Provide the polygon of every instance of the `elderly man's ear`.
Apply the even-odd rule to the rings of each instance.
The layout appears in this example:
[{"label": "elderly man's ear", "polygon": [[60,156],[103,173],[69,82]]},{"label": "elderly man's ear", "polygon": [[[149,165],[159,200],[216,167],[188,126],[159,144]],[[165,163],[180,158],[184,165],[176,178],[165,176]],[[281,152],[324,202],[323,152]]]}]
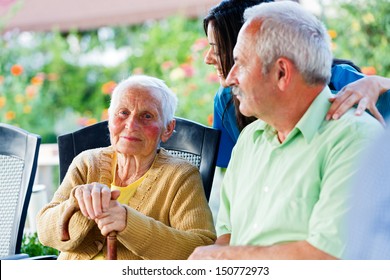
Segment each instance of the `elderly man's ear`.
[{"label": "elderly man's ear", "polygon": [[293,64],[290,60],[283,57],[282,57],[278,59],[277,60],[275,64],[275,74],[277,81],[277,83],[279,90],[284,91],[286,90],[291,81],[292,76],[294,69],[295,71],[295,67]]},{"label": "elderly man's ear", "polygon": [[176,123],[176,122],[175,118],[174,120],[170,121],[163,132],[161,136],[161,140],[162,142],[166,142],[171,136],[173,134]]}]

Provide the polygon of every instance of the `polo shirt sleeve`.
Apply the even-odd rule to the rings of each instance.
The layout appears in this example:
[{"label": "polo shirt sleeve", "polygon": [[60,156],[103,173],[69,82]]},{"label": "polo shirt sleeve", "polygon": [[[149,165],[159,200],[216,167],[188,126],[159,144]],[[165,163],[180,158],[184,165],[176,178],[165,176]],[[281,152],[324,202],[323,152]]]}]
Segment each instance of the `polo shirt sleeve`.
[{"label": "polo shirt sleeve", "polygon": [[220,205],[217,218],[216,227],[217,237],[221,236],[225,234],[230,234],[231,232],[231,228],[232,228],[230,220],[230,201],[228,193],[224,184],[222,184],[220,196]]},{"label": "polo shirt sleeve", "polygon": [[315,205],[309,223],[309,228],[307,241],[315,247],[336,257],[341,258],[345,251],[346,217],[350,206],[348,202],[353,191],[350,184],[351,180],[357,171],[356,166],[360,159],[361,153],[375,135],[381,131],[381,126],[375,121],[374,125],[363,124],[359,122],[349,126],[347,117],[334,123],[331,134],[335,135],[334,141],[330,141],[328,151],[321,170],[321,188],[318,201]]},{"label": "polo shirt sleeve", "polygon": [[232,234],[231,211],[231,201],[234,196],[233,191],[237,189],[235,174],[234,169],[235,171],[235,163],[234,156],[236,148],[234,148],[232,154],[233,159],[230,163],[226,171],[221,185],[220,194],[220,204],[218,212],[216,224],[216,228],[217,236],[221,236],[225,234]]}]

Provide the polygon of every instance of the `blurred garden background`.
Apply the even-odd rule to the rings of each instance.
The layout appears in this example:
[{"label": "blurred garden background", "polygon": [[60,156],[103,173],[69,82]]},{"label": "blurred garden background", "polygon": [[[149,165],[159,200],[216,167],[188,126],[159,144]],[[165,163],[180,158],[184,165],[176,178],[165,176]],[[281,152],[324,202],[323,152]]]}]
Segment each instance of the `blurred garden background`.
[{"label": "blurred garden background", "polygon": [[[0,21],[0,122],[17,126],[42,136],[43,143],[55,143],[58,135],[107,119],[107,111],[110,94],[117,83],[132,74],[145,74],[155,76],[165,80],[178,96],[179,104],[176,115],[212,126],[213,99],[219,84],[214,68],[204,64],[203,59],[209,46],[203,30],[202,19],[212,5],[196,16],[186,16],[180,13],[157,19],[150,18],[141,22],[127,25],[110,25],[87,29],[55,29],[40,31],[21,30],[16,27],[11,29],[7,26],[23,7],[26,1],[18,0],[0,0],[3,11]],[[309,0],[300,2],[322,19],[328,28],[335,57],[351,60],[369,75],[375,74],[390,77],[390,58],[388,51],[390,36],[390,0]]]},{"label": "blurred garden background", "polygon": [[[213,68],[202,63],[208,44],[202,25],[202,17],[190,18],[178,15],[158,20],[148,20],[142,23],[126,26],[106,26],[91,30],[80,31],[76,29],[64,31],[55,30],[42,32],[21,31],[16,28],[4,31],[8,20],[18,12],[18,5],[22,5],[24,1],[14,1],[11,5],[7,17],[2,16],[2,29],[0,40],[0,121],[21,127],[27,130],[41,135],[44,143],[55,143],[57,135],[106,119],[109,96],[116,83],[130,75],[143,73],[161,78],[175,91],[179,99],[178,116],[189,118],[208,125],[212,125],[213,96],[218,87],[218,80]],[[359,65],[365,73],[390,76],[390,58],[387,54],[390,37],[390,0],[335,0],[333,1],[318,1],[317,6],[317,14],[326,24],[332,38],[335,57],[349,59]]]}]

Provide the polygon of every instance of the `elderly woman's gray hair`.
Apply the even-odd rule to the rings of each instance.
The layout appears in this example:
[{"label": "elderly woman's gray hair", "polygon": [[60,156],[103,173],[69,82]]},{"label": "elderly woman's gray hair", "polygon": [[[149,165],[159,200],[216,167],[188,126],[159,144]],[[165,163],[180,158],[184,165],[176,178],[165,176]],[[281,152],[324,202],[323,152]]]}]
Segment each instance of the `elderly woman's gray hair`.
[{"label": "elderly woman's gray hair", "polygon": [[162,116],[165,127],[174,117],[177,105],[177,99],[176,94],[171,91],[167,86],[164,81],[157,78],[145,75],[134,75],[120,82],[115,88],[112,94],[110,106],[108,110],[110,118],[113,116],[113,109],[117,106],[118,98],[121,94],[125,92],[131,88],[141,88],[147,90],[157,90],[162,94],[159,97],[161,101],[162,112]]}]

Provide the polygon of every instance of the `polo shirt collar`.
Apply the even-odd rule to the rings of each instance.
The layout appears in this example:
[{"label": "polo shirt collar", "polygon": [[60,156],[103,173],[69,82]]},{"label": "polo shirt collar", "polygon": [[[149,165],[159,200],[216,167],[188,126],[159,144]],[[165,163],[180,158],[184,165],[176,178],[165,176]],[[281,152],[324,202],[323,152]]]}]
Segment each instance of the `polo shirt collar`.
[{"label": "polo shirt collar", "polygon": [[295,128],[299,129],[306,140],[309,144],[313,138],[318,131],[320,127],[325,120],[326,115],[329,109],[331,104],[328,99],[332,96],[329,87],[325,86],[321,93],[317,96],[308,109],[301,119],[300,119]]},{"label": "polo shirt collar", "polygon": [[[325,117],[331,105],[328,99],[332,96],[329,88],[326,85],[318,96],[317,96],[301,119],[299,121],[295,127],[290,133],[284,143],[289,141],[298,131],[299,130],[308,143],[310,142],[318,131],[320,127],[325,120]],[[276,132],[275,129],[263,121],[257,119],[255,132],[253,136],[254,143],[261,134],[266,133],[266,137],[270,140],[273,138]]]}]

